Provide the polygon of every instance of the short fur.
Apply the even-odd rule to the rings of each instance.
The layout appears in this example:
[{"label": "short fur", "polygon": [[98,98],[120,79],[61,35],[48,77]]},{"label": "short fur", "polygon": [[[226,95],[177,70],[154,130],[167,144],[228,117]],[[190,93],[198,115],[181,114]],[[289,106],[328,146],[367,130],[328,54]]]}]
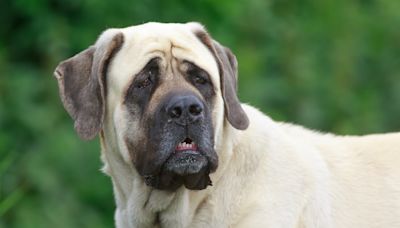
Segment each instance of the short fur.
[{"label": "short fur", "polygon": [[[316,132],[290,124],[276,122],[249,105],[239,105],[236,94],[237,62],[230,51],[211,39],[199,23],[177,24],[148,23],[121,29],[111,29],[102,34],[95,45],[59,65],[55,74],[59,80],[60,94],[65,107],[75,121],[79,135],[84,138],[91,138],[100,132],[104,170],[112,179],[116,203],[115,221],[117,227],[175,227],[225,227],[246,228],[251,227],[292,228],[377,228],[400,227],[400,133],[363,136],[338,136]],[[136,156],[144,156],[136,152],[137,147],[127,145],[126,137],[132,140],[146,140],[145,127],[138,114],[140,108],[134,105],[128,108],[125,100],[127,92],[136,75],[141,71],[148,61],[155,57],[160,57],[166,72],[163,77],[163,90],[158,94],[167,94],[172,91],[178,91],[182,88],[202,100],[210,110],[212,125],[212,140],[213,148],[218,156],[218,167],[209,175],[214,185],[199,191],[191,190],[183,186],[171,191],[160,190],[148,185],[133,164]],[[206,102],[201,92],[189,83],[178,79],[177,69],[184,65],[181,60],[190,61],[205,70],[211,78],[214,94],[211,102]],[[149,115],[163,103],[161,97],[151,99],[145,113]]]}]

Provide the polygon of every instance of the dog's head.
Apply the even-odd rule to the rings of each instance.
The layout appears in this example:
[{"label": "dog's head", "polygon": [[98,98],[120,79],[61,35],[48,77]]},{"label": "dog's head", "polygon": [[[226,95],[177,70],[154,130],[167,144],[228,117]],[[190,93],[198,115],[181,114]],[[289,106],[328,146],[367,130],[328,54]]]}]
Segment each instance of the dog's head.
[{"label": "dog's head", "polygon": [[237,68],[236,58],[229,50],[210,38],[202,26],[196,23],[180,24],[168,24],[150,23],[122,29],[110,29],[103,33],[95,44],[77,55],[60,63],[55,72],[64,106],[75,122],[75,128],[82,139],[91,139],[103,129],[107,129],[106,137],[114,137],[121,153],[130,160],[147,185],[164,190],[174,190],[183,185],[189,189],[203,189],[212,183],[208,175],[218,168],[218,156],[215,150],[215,135],[220,133],[227,122],[237,129],[247,129],[248,119],[240,104],[236,94]]}]

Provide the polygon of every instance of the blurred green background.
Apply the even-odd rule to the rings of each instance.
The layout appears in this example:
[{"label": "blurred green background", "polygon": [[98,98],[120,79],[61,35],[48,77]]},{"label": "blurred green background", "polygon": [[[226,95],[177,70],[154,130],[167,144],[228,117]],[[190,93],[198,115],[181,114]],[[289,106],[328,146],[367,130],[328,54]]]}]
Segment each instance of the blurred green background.
[{"label": "blurred green background", "polygon": [[343,134],[362,134],[400,130],[400,0],[242,0],[209,0],[187,1],[180,0],[114,1],[80,0],[1,0],[0,6],[0,227],[28,227],[37,228],[58,227],[113,227],[114,202],[110,180],[100,172],[99,150],[98,139],[87,143],[79,140],[73,129],[73,123],[64,110],[59,99],[56,81],[51,74],[58,62],[69,57],[91,45],[103,30],[110,27],[122,27],[150,21],[173,22],[199,21],[205,25],[214,38],[232,49],[238,58],[240,70],[240,99],[258,107],[276,120],[294,122],[311,128]]}]

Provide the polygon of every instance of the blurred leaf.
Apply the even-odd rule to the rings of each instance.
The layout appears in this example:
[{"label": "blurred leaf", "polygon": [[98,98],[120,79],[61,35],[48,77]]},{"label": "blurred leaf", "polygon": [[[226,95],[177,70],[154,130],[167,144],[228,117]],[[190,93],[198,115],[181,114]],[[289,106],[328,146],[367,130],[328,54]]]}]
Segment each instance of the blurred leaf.
[{"label": "blurred leaf", "polygon": [[9,195],[5,197],[6,198],[1,201],[0,202],[0,216],[2,216],[10,209],[17,204],[18,201],[22,199],[23,195],[23,191],[19,189],[17,189]]}]

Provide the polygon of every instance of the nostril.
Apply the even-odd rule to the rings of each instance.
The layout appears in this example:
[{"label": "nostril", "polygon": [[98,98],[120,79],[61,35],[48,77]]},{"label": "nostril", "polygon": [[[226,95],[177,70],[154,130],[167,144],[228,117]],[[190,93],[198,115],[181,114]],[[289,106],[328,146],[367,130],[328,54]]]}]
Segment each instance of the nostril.
[{"label": "nostril", "polygon": [[174,107],[170,112],[170,116],[173,118],[179,118],[182,114],[182,109],[179,107]]},{"label": "nostril", "polygon": [[200,114],[201,114],[201,113],[203,110],[201,106],[197,104],[192,104],[194,105],[190,105],[189,108],[189,113],[196,116]]}]

